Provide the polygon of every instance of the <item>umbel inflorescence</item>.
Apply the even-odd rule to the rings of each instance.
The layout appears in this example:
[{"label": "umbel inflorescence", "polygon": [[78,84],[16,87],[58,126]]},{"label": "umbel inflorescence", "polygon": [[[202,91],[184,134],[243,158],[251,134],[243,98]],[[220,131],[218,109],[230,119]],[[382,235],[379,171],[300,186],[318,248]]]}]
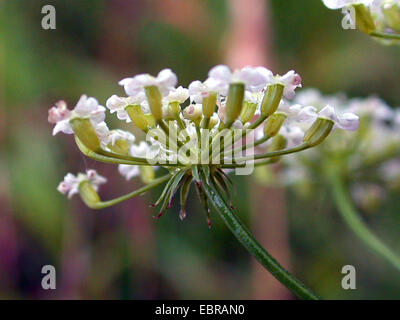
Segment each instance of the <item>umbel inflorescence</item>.
[{"label": "umbel inflorescence", "polygon": [[[124,87],[126,97],[112,96],[106,102],[107,109],[100,105],[96,99],[83,95],[73,110],[69,110],[64,101],[59,101],[49,111],[48,121],[54,125],[53,136],[59,132],[74,134],[77,146],[86,156],[100,161],[119,165],[119,171],[127,180],[139,175],[146,186],[118,198],[108,201],[101,201],[97,192],[99,186],[107,181],[93,169],[77,175],[67,174],[58,187],[60,192],[69,196],[79,193],[84,202],[91,208],[104,208],[141,194],[161,184],[166,185],[155,205],[160,207],[159,216],[170,206],[176,193],[180,191],[181,219],[186,215],[185,204],[189,189],[194,184],[208,217],[209,205],[216,201],[209,188],[224,195],[225,201],[229,202],[230,179],[228,175],[231,170],[239,174],[250,174],[254,167],[274,163],[282,156],[311,148],[319,144],[336,128],[354,131],[359,128],[359,117],[352,113],[337,114],[333,106],[327,105],[318,111],[314,106],[289,103],[295,96],[295,89],[301,86],[301,77],[292,70],[280,77],[264,67],[246,67],[233,71],[223,64],[210,69],[207,80],[192,82],[187,89],[177,85],[177,76],[169,69],[164,69],[155,77],[148,74],[141,74],[121,80],[119,84]],[[117,115],[118,119],[131,123],[146,134],[146,141],[137,142],[132,133],[118,129],[110,130],[105,122],[106,109]],[[156,178],[155,169],[166,170],[166,175]]]}]

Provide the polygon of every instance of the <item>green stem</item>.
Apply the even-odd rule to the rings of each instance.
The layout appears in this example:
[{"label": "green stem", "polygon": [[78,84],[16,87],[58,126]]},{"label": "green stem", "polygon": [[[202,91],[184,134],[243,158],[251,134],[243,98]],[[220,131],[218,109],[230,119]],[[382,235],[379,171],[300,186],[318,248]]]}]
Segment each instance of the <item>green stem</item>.
[{"label": "green stem", "polygon": [[[101,162],[108,163],[116,164],[139,165],[151,165],[146,158],[140,158],[147,162],[132,160],[132,157],[124,157],[123,155],[119,155],[118,158],[114,157],[115,153],[105,152],[104,150],[104,154],[100,154],[93,151],[89,149],[75,136],[76,143],[79,149],[82,153],[88,157]],[[161,164],[161,166],[168,167],[183,167],[184,165],[180,163],[176,164]]]},{"label": "green stem", "polygon": [[302,151],[307,149],[311,147],[312,146],[306,143],[304,143],[300,145],[299,146],[287,149],[261,154],[234,159],[237,164],[238,162],[240,167],[240,162],[243,162],[249,160],[257,160],[266,159],[268,158],[280,156],[293,153]]},{"label": "green stem", "polygon": [[390,40],[400,40],[400,34],[392,34],[380,32],[375,31],[368,34],[371,36],[377,38],[385,39]]},{"label": "green stem", "polygon": [[330,181],[333,188],[333,195],[340,214],[349,227],[366,245],[393,265],[393,266],[400,271],[400,258],[376,236],[370,231],[368,227],[363,221],[356,211],[348,194],[349,193],[341,177],[337,174],[330,174]]},{"label": "green stem", "polygon": [[141,188],[134,191],[130,193],[114,199],[107,201],[102,201],[92,205],[86,203],[90,208],[95,209],[101,209],[109,207],[122,202],[129,199],[142,194],[152,189],[165,182],[172,177],[168,174],[155,180]]},{"label": "green stem", "polygon": [[207,184],[206,180],[202,175],[202,186],[206,194],[222,219],[235,236],[240,242],[258,261],[261,264],[279,281],[300,298],[310,300],[318,300],[319,298],[313,293],[302,283],[285,269],[260,245],[247,228],[234,213],[230,207],[225,201],[213,184]]}]

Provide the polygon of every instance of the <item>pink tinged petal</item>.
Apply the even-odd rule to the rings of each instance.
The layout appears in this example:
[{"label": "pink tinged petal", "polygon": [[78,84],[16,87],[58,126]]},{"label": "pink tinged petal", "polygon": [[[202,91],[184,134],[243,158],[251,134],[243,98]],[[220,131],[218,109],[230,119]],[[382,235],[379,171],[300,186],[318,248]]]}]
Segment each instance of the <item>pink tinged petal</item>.
[{"label": "pink tinged petal", "polygon": [[131,77],[127,78],[125,78],[119,81],[118,84],[121,86],[125,86],[133,80],[133,78]]},{"label": "pink tinged petal", "polygon": [[268,79],[267,78],[262,72],[257,71],[257,68],[245,67],[240,70],[235,72],[234,74],[234,78],[246,84],[248,90],[252,92],[256,92],[259,91],[264,88],[266,84]]},{"label": "pink tinged petal", "polygon": [[338,117],[337,126],[342,129],[350,131],[354,131],[358,130],[359,126],[359,117],[356,115],[352,113],[344,113]]},{"label": "pink tinged petal", "polygon": [[98,106],[96,110],[92,111],[89,116],[90,116],[90,119],[96,124],[103,122],[105,119],[105,108],[102,106]]},{"label": "pink tinged petal", "polygon": [[335,109],[331,106],[328,105],[322,109],[319,113],[319,116],[325,117],[329,119],[330,119],[335,122],[337,121],[337,117]]},{"label": "pink tinged petal", "polygon": [[124,99],[116,95],[112,95],[106,102],[106,106],[110,111],[110,113],[113,113],[119,110],[124,108],[126,105],[126,103]]},{"label": "pink tinged petal", "polygon": [[65,120],[63,120],[58,122],[53,129],[52,135],[54,136],[55,135],[60,132],[62,132],[66,134],[73,134],[73,131],[71,126],[69,122],[69,119]]},{"label": "pink tinged petal", "polygon": [[72,188],[69,192],[68,195],[68,197],[69,199],[73,197],[72,196],[79,193],[79,188],[77,187]]},{"label": "pink tinged petal", "polygon": [[56,103],[48,112],[48,122],[54,124],[58,122],[66,119],[69,118],[71,111],[68,109],[65,101],[61,100]]},{"label": "pink tinged petal", "polygon": [[316,112],[317,111],[315,107],[310,106],[306,106],[301,109],[298,114],[298,121],[301,122],[310,122],[314,121],[317,117],[318,116]]},{"label": "pink tinged petal", "polygon": [[126,180],[129,180],[135,176],[138,176],[140,173],[139,167],[135,165],[128,165],[120,164],[118,168],[120,174],[126,178]]},{"label": "pink tinged petal", "polygon": [[170,69],[164,69],[160,71],[157,76],[157,80],[159,84],[168,88],[171,88],[176,86],[177,82],[177,77],[175,73]]},{"label": "pink tinged petal", "polygon": [[60,193],[65,194],[70,190],[70,186],[63,181],[61,182],[60,182],[57,188],[57,189]]},{"label": "pink tinged petal", "polygon": [[230,82],[232,77],[232,73],[230,69],[225,65],[218,65],[214,67],[209,71],[209,77],[218,80],[228,83]]},{"label": "pink tinged petal", "polygon": [[256,67],[255,70],[261,74],[266,80],[268,83],[272,83],[274,77],[272,71],[264,67],[259,66],[261,67]]},{"label": "pink tinged petal", "polygon": [[324,3],[326,7],[327,7],[330,9],[339,9],[348,6],[356,4],[363,4],[367,6],[371,5],[374,0],[323,0]]}]

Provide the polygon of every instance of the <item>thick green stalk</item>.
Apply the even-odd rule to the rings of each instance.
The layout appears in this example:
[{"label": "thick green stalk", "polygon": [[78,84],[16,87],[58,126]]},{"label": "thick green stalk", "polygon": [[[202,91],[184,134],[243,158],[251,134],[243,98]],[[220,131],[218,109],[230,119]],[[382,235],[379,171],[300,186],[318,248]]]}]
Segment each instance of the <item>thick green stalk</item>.
[{"label": "thick green stalk", "polygon": [[358,214],[354,207],[350,198],[349,193],[342,178],[337,174],[331,174],[329,178],[332,186],[333,195],[340,214],[349,227],[364,243],[366,245],[376,253],[385,259],[400,271],[400,258],[375,235],[371,231]]},{"label": "thick green stalk", "polygon": [[277,262],[258,242],[252,235],[247,228],[234,213],[230,207],[225,201],[213,184],[207,184],[206,180],[202,174],[202,186],[210,201],[213,205],[222,219],[235,236],[246,249],[251,254],[279,281],[295,294],[299,298],[310,300],[318,300],[319,298],[313,293],[302,283],[292,275]]}]

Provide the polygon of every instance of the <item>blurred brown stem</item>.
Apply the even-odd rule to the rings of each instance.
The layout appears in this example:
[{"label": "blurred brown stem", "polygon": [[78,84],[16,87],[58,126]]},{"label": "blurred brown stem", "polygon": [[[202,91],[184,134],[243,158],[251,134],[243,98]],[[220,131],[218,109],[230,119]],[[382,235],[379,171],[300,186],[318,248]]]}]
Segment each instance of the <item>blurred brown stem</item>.
[{"label": "blurred brown stem", "polygon": [[[226,41],[226,63],[233,68],[238,68],[247,65],[265,65],[270,69],[274,67],[272,32],[271,34],[269,2],[264,0],[233,0],[229,2],[231,14],[231,26]],[[285,198],[284,190],[281,188],[260,186],[252,182],[251,189],[251,202],[256,204],[253,209],[252,224],[256,236],[262,245],[286,267],[290,266],[286,215]],[[291,297],[289,291],[261,267],[258,263],[254,260],[252,282],[254,299],[283,299]]]}]

